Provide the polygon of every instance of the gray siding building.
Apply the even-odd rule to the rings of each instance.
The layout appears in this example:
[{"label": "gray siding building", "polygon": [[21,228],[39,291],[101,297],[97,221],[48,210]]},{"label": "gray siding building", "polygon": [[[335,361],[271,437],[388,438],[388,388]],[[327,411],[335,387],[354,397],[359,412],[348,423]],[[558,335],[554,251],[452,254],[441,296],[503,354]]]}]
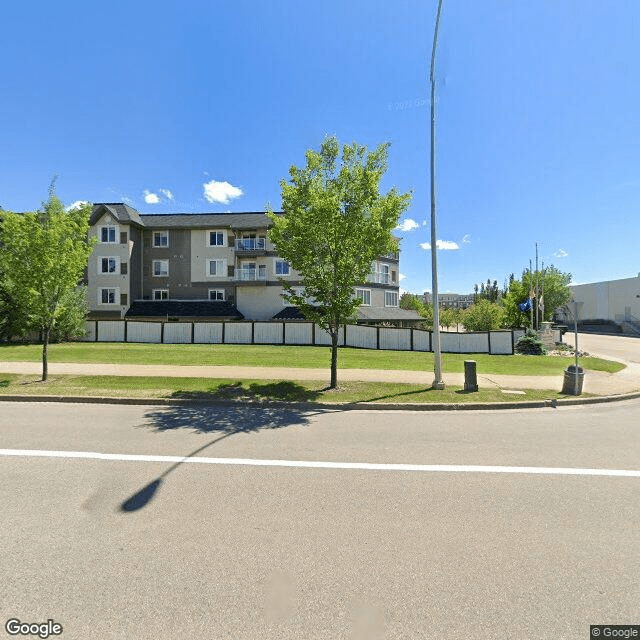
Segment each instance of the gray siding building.
[{"label": "gray siding building", "polygon": [[[287,316],[287,304],[282,297],[281,278],[296,286],[305,287],[301,276],[279,257],[267,234],[271,222],[264,212],[224,214],[141,214],[124,203],[103,203],[94,205],[90,221],[90,235],[98,238],[88,266],[88,303],[91,319],[108,319],[133,318],[185,320],[196,318],[235,320],[242,319],[262,321]],[[362,322],[412,322],[420,319],[417,314],[399,309],[399,255],[395,253],[375,260],[368,280],[353,292],[363,300],[359,315]]]}]

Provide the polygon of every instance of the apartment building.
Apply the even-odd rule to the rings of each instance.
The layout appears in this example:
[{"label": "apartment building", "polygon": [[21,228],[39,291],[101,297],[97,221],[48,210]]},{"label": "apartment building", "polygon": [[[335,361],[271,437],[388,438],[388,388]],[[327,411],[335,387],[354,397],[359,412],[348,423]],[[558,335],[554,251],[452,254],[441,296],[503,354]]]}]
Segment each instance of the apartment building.
[{"label": "apartment building", "polygon": [[[161,320],[228,320],[243,319],[260,321],[296,317],[297,309],[288,307],[282,296],[281,278],[296,286],[304,287],[301,276],[279,257],[267,234],[271,222],[265,213],[141,214],[124,203],[102,203],[93,206],[90,234],[98,239],[88,265],[88,302],[91,319],[143,318]],[[408,322],[420,319],[416,314],[399,309],[399,254],[395,253],[375,260],[368,280],[353,293],[363,301],[358,315],[361,322]]]},{"label": "apartment building", "polygon": [[[474,301],[474,294],[439,293],[438,295],[440,307],[465,309],[471,306]],[[429,292],[425,292],[422,296],[424,304],[432,304],[432,294]]]}]

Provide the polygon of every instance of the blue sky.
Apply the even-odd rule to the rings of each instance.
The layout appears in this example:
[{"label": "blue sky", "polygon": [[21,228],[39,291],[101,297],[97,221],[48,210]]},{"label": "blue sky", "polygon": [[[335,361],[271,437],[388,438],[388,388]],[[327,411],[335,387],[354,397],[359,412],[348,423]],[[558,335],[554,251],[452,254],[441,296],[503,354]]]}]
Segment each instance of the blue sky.
[{"label": "blue sky", "polygon": [[[55,3],[11,3],[3,9],[3,60],[0,75],[0,206],[19,211],[34,209],[45,199],[52,175],[58,175],[57,192],[62,201],[127,202],[143,213],[253,211],[280,207],[280,180],[287,177],[290,164],[303,165],[305,149],[319,146],[325,134],[336,134],[342,143],[356,141],[372,148],[385,140],[392,143],[384,186],[413,191],[413,204],[402,220],[401,287],[414,293],[431,289],[429,212],[429,69],[437,0],[323,0],[317,3],[191,0],[178,4],[164,0],[99,3],[59,0]],[[437,65],[437,190],[440,291],[471,292],[474,283],[519,275],[539,246],[540,259],[572,273],[576,283],[636,276],[640,270],[640,3],[635,0],[444,0]]]}]

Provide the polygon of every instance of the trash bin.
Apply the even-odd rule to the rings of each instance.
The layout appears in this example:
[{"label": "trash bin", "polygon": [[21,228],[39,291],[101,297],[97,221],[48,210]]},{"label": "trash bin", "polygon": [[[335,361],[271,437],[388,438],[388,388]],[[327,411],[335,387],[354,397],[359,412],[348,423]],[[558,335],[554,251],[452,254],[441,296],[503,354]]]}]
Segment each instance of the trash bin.
[{"label": "trash bin", "polygon": [[576,367],[576,365],[570,365],[564,372],[564,378],[562,392],[563,394],[574,395],[581,395],[583,386],[584,376],[584,371],[582,367]]}]

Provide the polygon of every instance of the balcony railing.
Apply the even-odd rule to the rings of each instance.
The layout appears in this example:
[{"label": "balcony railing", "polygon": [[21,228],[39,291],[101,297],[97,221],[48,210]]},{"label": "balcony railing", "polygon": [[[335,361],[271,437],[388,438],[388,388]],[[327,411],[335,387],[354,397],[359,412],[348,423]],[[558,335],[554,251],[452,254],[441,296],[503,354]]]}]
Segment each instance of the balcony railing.
[{"label": "balcony railing", "polygon": [[392,284],[391,274],[387,273],[381,273],[375,272],[371,273],[368,279],[370,282],[384,284]]},{"label": "balcony railing", "polygon": [[246,238],[244,239],[236,239],[235,243],[235,247],[237,251],[245,251],[266,250],[266,238]]},{"label": "balcony railing", "polygon": [[241,281],[267,281],[267,269],[256,269],[240,268],[235,270],[235,276],[236,280]]}]

